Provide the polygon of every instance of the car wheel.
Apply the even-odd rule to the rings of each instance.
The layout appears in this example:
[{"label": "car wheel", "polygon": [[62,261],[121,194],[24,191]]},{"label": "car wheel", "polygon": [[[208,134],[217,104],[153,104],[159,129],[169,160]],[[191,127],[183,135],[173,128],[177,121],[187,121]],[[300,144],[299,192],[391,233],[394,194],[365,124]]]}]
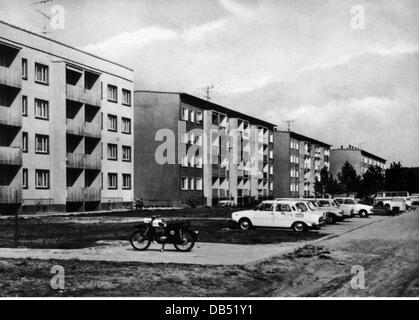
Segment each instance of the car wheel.
[{"label": "car wheel", "polygon": [[367,218],[368,216],[368,214],[366,210],[360,210],[359,212],[359,216],[362,218]]},{"label": "car wheel", "polygon": [[296,232],[305,232],[307,228],[305,224],[302,222],[296,222],[292,225],[292,229]]},{"label": "car wheel", "polygon": [[252,224],[250,220],[246,218],[239,220],[239,225],[240,229],[244,230],[248,230],[252,228]]},{"label": "car wheel", "polygon": [[326,223],[329,224],[333,224],[335,223],[335,219],[333,215],[329,213],[328,213],[326,217]]}]

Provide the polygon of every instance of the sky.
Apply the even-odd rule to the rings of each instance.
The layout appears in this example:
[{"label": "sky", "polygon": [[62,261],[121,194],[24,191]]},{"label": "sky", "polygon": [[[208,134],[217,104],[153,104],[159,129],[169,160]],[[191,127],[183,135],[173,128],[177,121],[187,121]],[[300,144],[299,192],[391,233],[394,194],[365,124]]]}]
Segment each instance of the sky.
[{"label": "sky", "polygon": [[[374,1],[344,0],[146,0],[56,0],[44,7],[47,11],[54,5],[61,5],[65,11],[65,30],[53,30],[50,37],[131,67],[135,70],[135,88],[143,90],[180,91],[204,97],[204,86],[215,85],[211,95],[212,101],[276,124],[281,131],[287,128],[286,120],[293,120],[292,130],[338,147],[350,145],[358,146],[391,162],[400,160],[404,166],[419,166],[419,11],[419,2],[414,0],[380,0]],[[43,20],[30,0],[0,0],[0,19],[36,32],[42,30]],[[354,24],[360,17],[361,9],[363,13],[364,24]]]}]

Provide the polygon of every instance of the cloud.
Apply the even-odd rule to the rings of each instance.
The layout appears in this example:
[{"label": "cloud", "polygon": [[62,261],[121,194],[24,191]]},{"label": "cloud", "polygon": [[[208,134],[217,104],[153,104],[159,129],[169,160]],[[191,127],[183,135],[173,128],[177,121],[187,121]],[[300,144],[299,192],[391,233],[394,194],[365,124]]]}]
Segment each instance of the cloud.
[{"label": "cloud", "polygon": [[222,20],[218,20],[216,21],[210,22],[202,25],[190,27],[189,29],[185,30],[181,36],[181,38],[182,38],[188,41],[198,41],[204,39],[209,34],[214,32],[223,30],[225,26],[226,22],[226,21]]},{"label": "cloud", "polygon": [[253,12],[249,9],[244,6],[233,0],[219,0],[220,5],[226,10],[234,15],[238,17],[242,17],[247,18],[252,16]]}]

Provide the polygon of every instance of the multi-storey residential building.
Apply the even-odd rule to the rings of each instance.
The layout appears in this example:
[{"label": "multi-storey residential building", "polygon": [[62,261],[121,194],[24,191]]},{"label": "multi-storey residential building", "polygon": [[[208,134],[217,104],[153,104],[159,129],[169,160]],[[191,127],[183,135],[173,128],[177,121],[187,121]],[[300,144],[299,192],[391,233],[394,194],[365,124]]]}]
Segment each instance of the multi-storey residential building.
[{"label": "multi-storey residential building", "polygon": [[346,161],[349,162],[354,168],[358,175],[363,175],[367,171],[370,166],[378,166],[384,170],[385,168],[386,160],[380,157],[366,151],[350,145],[346,148],[342,147],[339,149],[331,149],[331,172],[334,177],[337,177]]},{"label": "multi-storey residential building", "polygon": [[132,126],[133,112],[132,102],[133,80],[133,71],[121,65],[105,60],[56,41],[5,23],[0,21],[0,201],[2,213],[17,211],[65,211],[94,210],[100,208],[102,203],[106,206],[133,201],[133,130]]},{"label": "multi-storey residential building", "polygon": [[274,193],[275,197],[310,197],[315,196],[314,186],[316,179],[320,180],[320,172],[323,167],[330,169],[330,145],[312,138],[290,131],[274,131]]},{"label": "multi-storey residential building", "polygon": [[213,205],[222,200],[232,200],[236,203],[243,204],[258,200],[273,198],[273,131],[274,125],[188,94],[146,91],[135,91],[135,176],[134,180],[135,196],[170,206],[176,206],[190,202],[197,204]]}]

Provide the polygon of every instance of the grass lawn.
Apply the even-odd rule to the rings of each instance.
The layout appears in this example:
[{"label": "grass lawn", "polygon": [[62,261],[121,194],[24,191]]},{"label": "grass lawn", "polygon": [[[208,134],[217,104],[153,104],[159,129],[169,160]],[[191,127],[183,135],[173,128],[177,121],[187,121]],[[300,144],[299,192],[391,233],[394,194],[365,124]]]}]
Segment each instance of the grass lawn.
[{"label": "grass lawn", "polygon": [[[94,246],[96,241],[103,240],[128,240],[133,228],[138,223],[74,223],[70,221],[62,222],[56,218],[43,218],[41,219],[20,219],[18,232],[19,238],[19,246],[31,248],[74,249]],[[286,242],[290,242],[316,239],[325,235],[316,231],[299,234],[287,230],[267,229],[258,229],[247,231],[238,230],[229,220],[211,220],[203,218],[202,219],[192,220],[192,227],[199,232],[199,241],[204,242],[246,244],[264,244]],[[14,247],[14,220],[0,220],[0,247]]]}]

